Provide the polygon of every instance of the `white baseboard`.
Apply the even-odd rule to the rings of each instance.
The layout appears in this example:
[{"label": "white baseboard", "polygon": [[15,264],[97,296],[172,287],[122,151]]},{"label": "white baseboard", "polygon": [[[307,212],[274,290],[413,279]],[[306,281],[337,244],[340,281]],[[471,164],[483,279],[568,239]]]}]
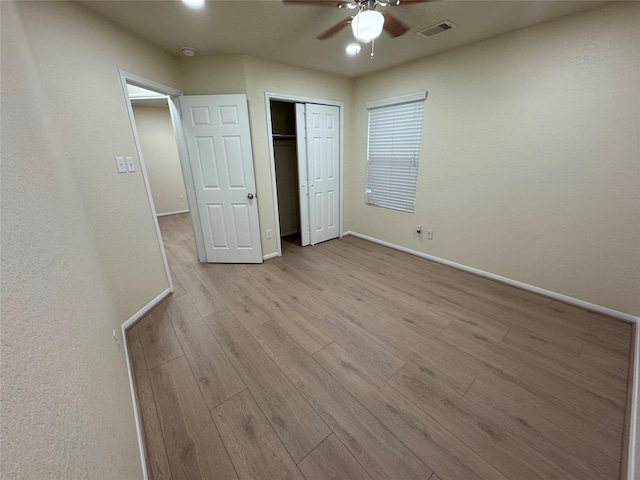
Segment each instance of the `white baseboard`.
[{"label": "white baseboard", "polygon": [[133,405],[135,424],[139,447],[139,452],[142,466],[143,480],[149,480],[145,456],[145,450],[143,437],[143,433],[140,415],[138,410],[138,406],[135,395],[133,375],[131,364],[129,358],[129,350],[124,327],[122,330],[123,334],[123,342],[127,368]]},{"label": "white baseboard", "polygon": [[274,253],[267,254],[263,256],[263,260],[266,260],[278,257],[281,255],[277,252],[272,252]]},{"label": "white baseboard", "polygon": [[143,479],[146,480],[149,478],[146,464],[142,425],[135,394],[134,380],[133,373],[129,357],[129,352],[126,334],[126,330],[131,327],[145,315],[161,302],[171,293],[171,289],[167,288],[128,320],[122,324],[122,334],[124,350],[129,380],[134,412],[134,416],[139,446],[139,450],[142,466]]},{"label": "white baseboard", "polygon": [[176,211],[163,213],[157,213],[156,216],[158,217],[174,215],[178,214],[189,213],[189,212],[188,208],[187,210]]},{"label": "white baseboard", "polygon": [[372,237],[355,232],[349,231],[343,235],[351,235],[411,254],[467,272],[513,286],[557,300],[599,313],[605,314],[618,319],[631,323],[640,323],[640,317],[588,302],[551,291],[515,280],[461,264],[438,257],[404,247]]},{"label": "white baseboard", "polygon": [[629,431],[627,463],[627,480],[635,480],[635,465],[637,461],[636,454],[636,449],[638,430],[637,432],[638,411],[640,399],[639,385],[640,379],[640,324],[636,323],[635,329],[634,350],[634,359],[632,385],[631,386],[632,391],[631,406]]},{"label": "white baseboard", "polygon": [[635,333],[634,346],[632,390],[627,463],[627,480],[635,480],[634,469],[637,460],[635,454],[638,432],[636,428],[640,398],[640,318],[636,316],[554,292],[478,269],[444,259],[355,232],[347,231],[343,235],[351,235],[414,255],[497,281],[548,297],[557,300],[596,312],[605,314],[624,321],[635,324]]},{"label": "white baseboard", "polygon": [[163,300],[171,293],[171,289],[169,287],[152,300],[139,311],[135,314],[132,317],[122,324],[123,331],[133,326],[136,322],[150,311]]}]

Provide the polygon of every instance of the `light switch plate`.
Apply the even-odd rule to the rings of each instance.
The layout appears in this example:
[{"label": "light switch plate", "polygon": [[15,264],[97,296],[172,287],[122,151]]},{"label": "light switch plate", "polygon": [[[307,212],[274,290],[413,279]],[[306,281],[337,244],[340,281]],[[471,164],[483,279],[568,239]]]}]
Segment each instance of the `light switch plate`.
[{"label": "light switch plate", "polygon": [[124,157],[115,157],[118,171],[120,173],[125,173],[127,172],[127,168],[126,164],[125,159]]},{"label": "light switch plate", "polygon": [[127,168],[129,172],[135,172],[136,170],[135,164],[133,158],[134,157],[127,156],[129,157],[124,157],[126,158],[126,162]]}]

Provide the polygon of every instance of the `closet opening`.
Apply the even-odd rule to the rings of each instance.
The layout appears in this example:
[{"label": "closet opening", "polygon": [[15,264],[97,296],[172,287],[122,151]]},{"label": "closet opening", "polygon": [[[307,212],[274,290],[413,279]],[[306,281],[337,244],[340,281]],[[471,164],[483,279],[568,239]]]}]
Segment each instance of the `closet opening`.
[{"label": "closet opening", "polygon": [[298,155],[296,123],[296,103],[274,100],[270,100],[273,151],[274,156],[280,236],[284,248],[287,243],[301,245],[301,226],[299,180]]},{"label": "closet opening", "polygon": [[[278,251],[266,257],[283,255],[283,247],[310,246],[342,236],[342,163],[343,147],[342,142],[343,106],[341,102],[268,93],[265,94],[268,123],[268,131],[271,138],[269,151],[271,164],[274,210],[276,221],[274,227]],[[265,233],[267,240],[273,237],[269,228]]]}]

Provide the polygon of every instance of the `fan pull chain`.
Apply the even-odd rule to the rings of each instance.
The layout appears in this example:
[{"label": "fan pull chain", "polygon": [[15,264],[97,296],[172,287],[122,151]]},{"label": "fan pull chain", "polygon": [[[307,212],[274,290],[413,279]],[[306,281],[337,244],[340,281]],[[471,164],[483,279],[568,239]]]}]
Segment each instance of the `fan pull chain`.
[{"label": "fan pull chain", "polygon": [[370,59],[372,59],[373,60],[375,52],[374,49],[375,43],[375,39],[372,39],[371,44],[371,50]]}]

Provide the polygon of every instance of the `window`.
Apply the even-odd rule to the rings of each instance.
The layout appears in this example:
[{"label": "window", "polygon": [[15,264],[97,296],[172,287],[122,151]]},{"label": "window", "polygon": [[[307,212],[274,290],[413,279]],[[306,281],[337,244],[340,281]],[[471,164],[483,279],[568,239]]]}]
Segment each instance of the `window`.
[{"label": "window", "polygon": [[427,92],[420,93],[366,103],[369,114],[366,189],[366,204],[412,213],[414,212],[417,177],[420,154],[424,105]]}]

